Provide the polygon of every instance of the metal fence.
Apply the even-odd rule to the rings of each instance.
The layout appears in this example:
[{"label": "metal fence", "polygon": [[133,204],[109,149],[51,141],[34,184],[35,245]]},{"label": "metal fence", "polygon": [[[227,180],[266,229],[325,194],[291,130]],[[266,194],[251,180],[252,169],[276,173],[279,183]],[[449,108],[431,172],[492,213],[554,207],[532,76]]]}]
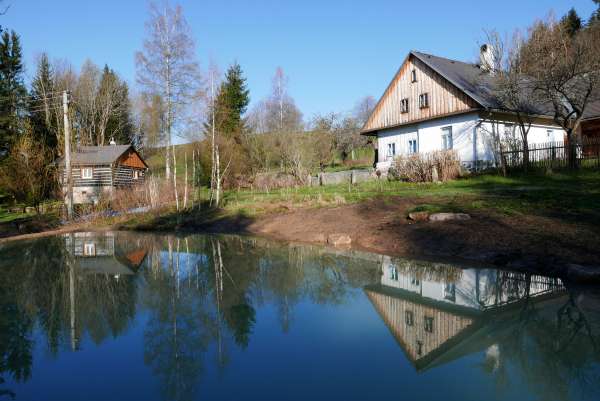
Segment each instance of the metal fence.
[{"label": "metal fence", "polygon": [[[528,145],[529,166],[533,168],[549,168],[556,169],[569,167],[569,154],[573,154],[575,167],[600,167],[600,138],[583,138],[575,141],[567,142],[554,142],[531,144]],[[507,168],[522,168],[524,159],[524,151],[522,142],[513,145],[507,150],[503,150],[501,154],[504,164]]]}]

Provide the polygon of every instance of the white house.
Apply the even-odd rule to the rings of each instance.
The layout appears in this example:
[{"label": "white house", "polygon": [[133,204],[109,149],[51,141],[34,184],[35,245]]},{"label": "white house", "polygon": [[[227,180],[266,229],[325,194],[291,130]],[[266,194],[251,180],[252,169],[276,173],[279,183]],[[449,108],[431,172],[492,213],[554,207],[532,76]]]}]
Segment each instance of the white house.
[{"label": "white house", "polygon": [[[492,135],[495,131],[500,137],[519,138],[516,115],[498,109],[492,90],[498,78],[489,62],[489,48],[482,46],[481,64],[472,64],[448,59],[414,51],[410,52],[377,104],[362,130],[363,135],[375,136],[377,140],[376,168],[386,172],[395,156],[449,149],[455,150],[464,166],[470,168],[494,164]],[[551,114],[541,111],[533,117],[528,137],[529,143],[563,142],[565,132],[553,122]]]}]

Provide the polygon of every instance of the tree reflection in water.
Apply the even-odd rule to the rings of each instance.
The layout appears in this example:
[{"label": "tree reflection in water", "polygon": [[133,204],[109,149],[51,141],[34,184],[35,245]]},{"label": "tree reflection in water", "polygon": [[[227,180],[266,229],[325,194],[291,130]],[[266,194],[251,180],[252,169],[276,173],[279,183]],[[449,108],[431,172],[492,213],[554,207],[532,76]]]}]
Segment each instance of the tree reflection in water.
[{"label": "tree reflection in water", "polygon": [[[256,238],[232,236],[204,236],[146,235],[117,232],[113,233],[81,233],[5,245],[0,250],[0,397],[12,395],[1,377],[8,382],[27,381],[35,371],[33,337],[43,339],[49,355],[77,351],[86,344],[101,345],[107,338],[118,338],[143,321],[144,362],[158,380],[163,400],[190,400],[199,394],[203,375],[214,363],[223,374],[234,353],[248,349],[257,326],[257,311],[266,305],[273,305],[282,332],[294,331],[295,311],[300,303],[342,305],[364,289],[376,310],[403,347],[415,347],[406,351],[418,371],[436,368],[473,352],[482,352],[481,370],[494,377],[499,393],[521,380],[543,399],[569,399],[574,386],[584,391],[598,384],[600,318],[597,314],[600,297],[574,288],[567,292],[561,282],[493,270],[460,269],[446,264],[419,262],[357,252],[333,251],[319,247],[283,245]],[[419,311],[431,311],[461,324],[437,343],[423,342],[405,329],[408,322],[434,336],[438,321],[415,320]]]}]

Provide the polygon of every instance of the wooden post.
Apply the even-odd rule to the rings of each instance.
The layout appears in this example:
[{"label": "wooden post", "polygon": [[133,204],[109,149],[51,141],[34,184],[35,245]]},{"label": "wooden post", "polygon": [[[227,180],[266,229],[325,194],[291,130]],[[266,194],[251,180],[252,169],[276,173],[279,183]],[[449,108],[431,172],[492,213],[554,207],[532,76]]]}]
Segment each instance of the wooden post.
[{"label": "wooden post", "polygon": [[63,90],[63,106],[64,128],[65,164],[65,170],[67,189],[66,199],[67,213],[67,217],[70,222],[73,218],[73,192],[72,171],[71,167],[70,128],[68,116],[68,92]]},{"label": "wooden post", "polygon": [[185,183],[184,192],[183,209],[187,208],[188,188],[188,173],[187,154],[187,150],[184,154],[185,170]]}]

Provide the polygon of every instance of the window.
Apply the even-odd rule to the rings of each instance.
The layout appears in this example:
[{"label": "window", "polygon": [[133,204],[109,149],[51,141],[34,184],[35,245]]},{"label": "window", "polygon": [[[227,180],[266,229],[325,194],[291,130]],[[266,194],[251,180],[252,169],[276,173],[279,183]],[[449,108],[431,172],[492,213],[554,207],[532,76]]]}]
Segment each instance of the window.
[{"label": "window", "polygon": [[85,167],[87,168],[81,168],[81,178],[84,179],[92,179],[93,177],[93,168],[89,167]]},{"label": "window", "polygon": [[411,278],[411,284],[415,286],[419,286],[420,284],[420,280],[415,277]]},{"label": "window", "polygon": [[455,284],[446,284],[444,290],[444,298],[449,301],[454,302],[455,302],[455,294],[456,290],[455,288]]},{"label": "window", "polygon": [[411,82],[413,83],[417,82],[417,76],[416,71],[414,68],[411,72]]},{"label": "window", "polygon": [[510,139],[512,139],[514,136],[514,128],[513,124],[504,124],[504,134],[505,138]]},{"label": "window", "polygon": [[418,149],[417,144],[417,140],[415,139],[408,141],[408,152],[409,154],[413,154],[417,153]]},{"label": "window", "polygon": [[424,328],[425,332],[430,333],[434,332],[433,331],[433,326],[434,318],[432,317],[426,317],[428,316],[424,317]]},{"label": "window", "polygon": [[446,127],[442,128],[442,149],[445,150],[449,150],[453,149],[453,144],[452,127]]},{"label": "window", "polygon": [[133,179],[135,180],[139,179],[139,171],[137,170],[133,170]]},{"label": "window", "polygon": [[408,98],[405,98],[401,100],[401,113],[408,113],[409,111],[409,102]]},{"label": "window", "polygon": [[414,313],[411,311],[405,311],[405,322],[407,326],[413,326],[414,324]]},{"label": "window", "polygon": [[423,346],[423,342],[419,340],[418,340],[416,344],[417,344],[417,354],[418,356],[422,355],[423,349],[422,351]]},{"label": "window", "polygon": [[84,243],[83,252],[84,256],[95,256],[96,254],[96,252],[95,243]]},{"label": "window", "polygon": [[424,93],[420,95],[419,96],[419,107],[421,108],[425,108],[429,107],[428,97],[428,93]]},{"label": "window", "polygon": [[547,139],[550,143],[551,142],[554,140],[553,130],[549,129],[547,131]]},{"label": "window", "polygon": [[398,272],[396,268],[395,267],[391,267],[390,270],[390,279],[394,281],[398,281]]},{"label": "window", "polygon": [[394,158],[396,154],[396,150],[395,143],[389,143],[388,145],[387,154],[387,159]]}]

